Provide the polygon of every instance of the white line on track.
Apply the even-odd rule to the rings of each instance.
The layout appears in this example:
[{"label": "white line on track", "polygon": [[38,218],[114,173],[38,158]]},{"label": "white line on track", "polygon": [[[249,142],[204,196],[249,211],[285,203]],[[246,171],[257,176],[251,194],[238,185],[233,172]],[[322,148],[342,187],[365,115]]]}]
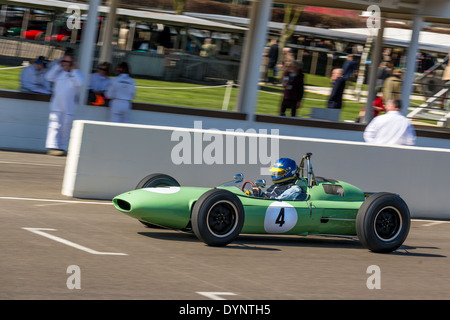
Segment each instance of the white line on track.
[{"label": "white line on track", "polygon": [[84,204],[105,205],[112,205],[112,202],[108,202],[88,201],[66,200],[48,199],[32,198],[20,197],[16,197],[0,196],[0,200],[10,200],[29,201],[48,202],[61,203],[80,204]]},{"label": "white line on track", "polygon": [[[431,222],[422,225],[423,227],[427,227],[443,224],[450,223],[450,221],[429,221]],[[422,221],[424,221],[423,219]]]},{"label": "white line on track", "polygon": [[44,163],[32,162],[14,161],[0,160],[0,163],[3,164],[10,164],[25,165],[44,166],[60,167],[64,166],[64,164],[60,164]]},{"label": "white line on track", "polygon": [[224,298],[219,296],[222,295],[236,295],[235,293],[229,292],[195,292],[197,293],[213,300],[227,300]]},{"label": "white line on track", "polygon": [[128,255],[124,253],[103,252],[100,252],[83,246],[67,240],[50,234],[43,231],[56,231],[56,229],[44,228],[29,228],[23,227],[22,229],[26,230],[31,232],[45,237],[50,239],[61,243],[75,248],[92,254],[101,255]]}]

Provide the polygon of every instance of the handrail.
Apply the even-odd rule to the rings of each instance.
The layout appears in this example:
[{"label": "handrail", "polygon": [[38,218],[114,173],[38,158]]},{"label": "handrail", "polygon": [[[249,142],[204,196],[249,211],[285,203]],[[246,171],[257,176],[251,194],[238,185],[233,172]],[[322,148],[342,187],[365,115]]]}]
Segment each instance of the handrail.
[{"label": "handrail", "polygon": [[431,68],[427,70],[420,76],[416,78],[415,82],[416,82],[420,81],[426,77],[435,70],[447,62],[448,62],[449,58],[449,56],[447,55],[442,62],[437,63],[431,67]]}]

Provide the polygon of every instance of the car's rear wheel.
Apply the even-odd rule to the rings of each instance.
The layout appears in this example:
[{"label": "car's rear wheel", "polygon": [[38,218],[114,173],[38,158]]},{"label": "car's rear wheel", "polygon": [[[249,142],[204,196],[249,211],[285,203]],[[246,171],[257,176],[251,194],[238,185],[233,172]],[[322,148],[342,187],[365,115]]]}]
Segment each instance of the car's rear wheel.
[{"label": "car's rear wheel", "polygon": [[[148,175],[142,179],[141,180],[137,185],[135,189],[149,188],[164,187],[176,186],[180,186],[180,185],[177,180],[170,176],[165,174],[155,173],[157,174],[152,174]],[[150,228],[154,228],[159,229],[163,228],[163,227],[156,225],[150,223],[145,221],[139,220],[141,223]]]},{"label": "car's rear wheel", "polygon": [[364,246],[373,252],[384,253],[392,252],[402,245],[408,235],[410,227],[410,215],[409,210],[405,202],[397,195],[390,193],[376,193],[368,198],[359,209],[356,220],[356,231],[359,239]]},{"label": "car's rear wheel", "polygon": [[194,205],[192,212],[191,222],[194,233],[200,240],[211,246],[225,246],[237,238],[241,232],[244,222],[244,209],[240,200],[236,195],[226,190],[218,189],[212,189],[201,196]]}]

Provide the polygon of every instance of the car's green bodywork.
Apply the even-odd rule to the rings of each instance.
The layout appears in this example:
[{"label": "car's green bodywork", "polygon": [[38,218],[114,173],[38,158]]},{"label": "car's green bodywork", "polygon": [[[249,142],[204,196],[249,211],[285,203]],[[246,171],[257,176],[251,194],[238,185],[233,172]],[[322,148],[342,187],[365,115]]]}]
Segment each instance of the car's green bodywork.
[{"label": "car's green bodywork", "polygon": [[[306,200],[298,200],[292,201],[269,199],[248,195],[236,186],[221,186],[216,188],[227,190],[237,195],[244,208],[245,216],[244,224],[241,233],[254,234],[272,234],[305,235],[312,234],[356,236],[355,222],[358,211],[365,199],[365,193],[353,185],[341,181],[322,179],[318,178],[315,185],[307,186],[301,179],[298,182],[306,194]],[[192,208],[199,197],[212,188],[190,187],[172,187],[145,188],[133,190],[119,195],[113,199],[114,206],[122,212],[141,221],[160,226],[173,229],[188,229],[190,224]]]}]

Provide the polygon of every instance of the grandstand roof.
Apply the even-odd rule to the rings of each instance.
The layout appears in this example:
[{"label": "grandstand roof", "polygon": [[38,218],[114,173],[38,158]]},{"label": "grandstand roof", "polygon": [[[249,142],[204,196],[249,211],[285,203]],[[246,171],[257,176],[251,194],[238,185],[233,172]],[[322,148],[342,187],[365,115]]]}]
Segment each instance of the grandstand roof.
[{"label": "grandstand roof", "polygon": [[[244,33],[247,29],[243,27],[235,26],[227,24],[183,15],[179,15],[143,10],[137,10],[118,8],[117,13],[118,16],[123,16],[142,21],[147,21],[165,23],[175,26],[179,26],[206,29],[214,31]],[[71,5],[77,5],[81,11],[89,11],[89,4],[85,3],[53,0],[0,0],[0,3],[5,3],[9,5],[13,5],[25,7],[39,8],[48,10],[57,8],[65,10]],[[109,7],[107,6],[99,6],[99,13],[109,13]]]},{"label": "grandstand roof", "polygon": [[381,9],[382,16],[391,19],[396,19],[411,20],[412,16],[419,15],[423,16],[425,21],[429,22],[446,24],[450,23],[450,1],[436,0],[379,0],[375,1],[361,0],[282,0],[276,0],[275,2],[287,4],[294,4],[308,6],[312,6],[343,9],[358,10],[365,11],[369,5],[374,4],[378,5]]}]

